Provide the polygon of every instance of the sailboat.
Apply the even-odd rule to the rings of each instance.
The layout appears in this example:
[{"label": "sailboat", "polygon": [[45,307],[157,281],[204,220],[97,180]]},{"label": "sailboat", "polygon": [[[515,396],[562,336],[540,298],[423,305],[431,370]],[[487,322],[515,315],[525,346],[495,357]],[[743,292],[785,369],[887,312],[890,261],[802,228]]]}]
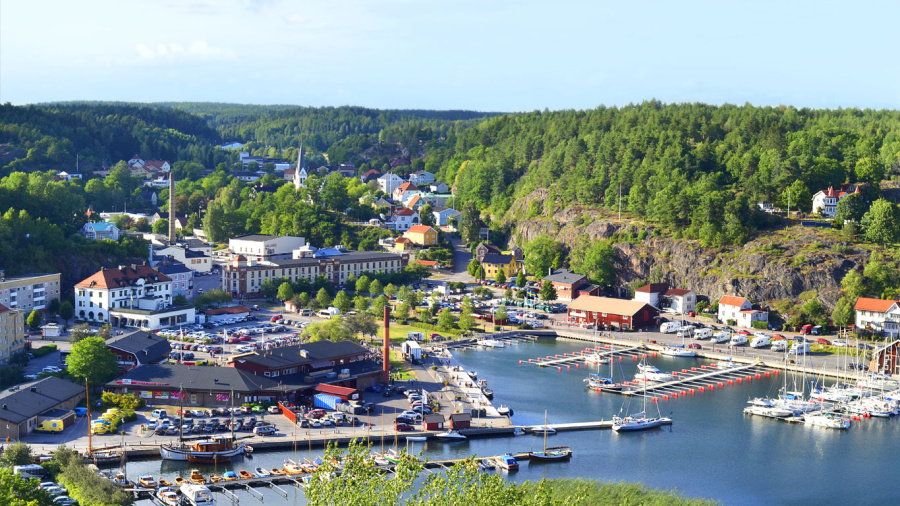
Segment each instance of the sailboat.
[{"label": "sailboat", "polygon": [[641,412],[624,416],[614,416],[612,422],[612,429],[617,432],[628,431],[636,431],[659,427],[664,423],[670,424],[672,422],[671,418],[666,418],[662,417],[657,404],[658,417],[647,417],[646,412],[646,403],[647,399],[646,382],[643,382],[644,387],[642,395],[643,408]]},{"label": "sailboat", "polygon": [[87,405],[86,417],[88,421],[88,450],[83,456],[83,461],[87,464],[93,464],[99,467],[104,466],[112,466],[118,463],[123,458],[124,454],[123,448],[117,447],[113,447],[98,449],[94,449],[92,445],[92,436],[93,430],[91,424],[90,404],[88,384],[85,379],[86,395],[86,407]]},{"label": "sailboat", "polygon": [[597,362],[598,366],[597,373],[588,373],[588,377],[584,381],[588,383],[588,388],[600,391],[606,390],[609,391],[619,391],[623,388],[621,383],[615,383],[613,376],[613,371],[614,357],[610,357],[608,361],[610,365],[610,372],[608,377],[601,376],[599,364],[607,362]]},{"label": "sailboat", "polygon": [[572,452],[568,446],[546,447],[548,431],[552,429],[555,434],[555,430],[548,427],[547,422],[547,412],[545,409],[545,422],[543,426],[543,450],[529,452],[529,456],[531,460],[541,462],[548,462],[569,460],[572,456]]},{"label": "sailboat", "polygon": [[681,334],[682,340],[682,344],[678,345],[669,345],[662,348],[659,352],[659,354],[676,357],[696,357],[697,353],[691,348],[685,345],[685,340],[686,334],[690,333],[692,336],[692,332],[679,331]]},{"label": "sailboat", "polygon": [[[159,449],[163,460],[171,460],[218,463],[223,462],[236,456],[245,454],[245,443],[237,441],[233,433],[234,424],[232,423],[232,433],[230,437],[218,435],[208,439],[185,443],[183,439],[183,433],[179,429],[179,439],[177,444],[162,444]],[[181,403],[180,413],[183,412],[184,391],[182,387],[180,395]],[[183,426],[183,414],[179,420],[179,426]]]}]

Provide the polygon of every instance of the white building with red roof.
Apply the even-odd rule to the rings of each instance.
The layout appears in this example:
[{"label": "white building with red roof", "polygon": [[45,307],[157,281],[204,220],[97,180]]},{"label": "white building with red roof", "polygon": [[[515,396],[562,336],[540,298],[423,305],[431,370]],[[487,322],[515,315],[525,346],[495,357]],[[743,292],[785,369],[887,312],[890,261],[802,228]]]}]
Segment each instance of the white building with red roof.
[{"label": "white building with red roof", "polygon": [[670,288],[662,295],[668,301],[668,307],[675,311],[677,313],[684,314],[696,310],[696,295],[693,291],[685,289]]},{"label": "white building with red roof", "polygon": [[854,306],[855,312],[855,327],[864,329],[881,334],[888,338],[896,338],[900,337],[900,301],[896,300],[891,300],[867,298],[859,298]]},{"label": "white building with red roof", "polygon": [[405,207],[398,207],[394,212],[390,219],[386,223],[388,228],[399,231],[406,231],[414,225],[420,224],[419,212]]},{"label": "white building with red roof", "polygon": [[409,182],[404,182],[397,187],[393,190],[392,197],[395,202],[400,203],[404,202],[409,199],[413,195],[421,193],[420,189],[414,184]]},{"label": "white building with red roof", "polygon": [[859,187],[848,186],[837,190],[830,185],[827,191],[819,191],[813,197],[812,202],[812,213],[818,213],[822,216],[830,218],[835,215],[837,206],[840,200],[853,193],[859,194]]},{"label": "white building with red roof", "polygon": [[729,296],[724,296],[719,300],[717,316],[720,322],[727,324],[728,320],[733,320],[738,327],[751,328],[754,321],[768,321],[768,312],[763,310],[755,309],[748,299],[743,297]]},{"label": "white building with red roof", "polygon": [[193,306],[173,306],[172,281],[170,277],[147,265],[132,265],[111,269],[103,268],[98,272],[75,285],[75,315],[76,319],[93,323],[110,323],[114,327],[137,327],[147,329],[154,329],[186,323],[193,323],[195,314]]}]

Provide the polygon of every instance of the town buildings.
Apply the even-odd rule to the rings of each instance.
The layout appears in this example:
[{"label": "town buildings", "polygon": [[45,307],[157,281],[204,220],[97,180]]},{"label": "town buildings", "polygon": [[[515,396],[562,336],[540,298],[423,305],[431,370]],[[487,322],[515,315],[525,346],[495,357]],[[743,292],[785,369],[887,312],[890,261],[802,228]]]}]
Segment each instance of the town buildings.
[{"label": "town buildings", "polygon": [[666,291],[663,295],[664,299],[668,305],[668,307],[675,311],[676,313],[683,314],[695,311],[696,307],[696,295],[693,291],[685,289],[677,289],[673,288]]},{"label": "town buildings", "polygon": [[39,380],[21,384],[0,392],[0,440],[22,439],[29,434],[45,419],[58,419],[63,420],[65,427],[75,422],[74,408],[85,398],[86,392],[84,386],[51,376]]},{"label": "town buildings", "polygon": [[113,222],[88,222],[81,228],[81,234],[86,238],[92,240],[101,240],[106,239],[114,241],[118,241],[120,235],[120,231]]},{"label": "town buildings", "polygon": [[53,300],[60,300],[60,273],[42,274],[35,274],[9,277],[5,275],[5,270],[0,269],[0,303],[10,309],[17,309],[29,312],[33,310],[45,310]]},{"label": "town buildings", "polygon": [[635,289],[633,300],[643,302],[651,305],[659,309],[661,300],[663,294],[667,292],[669,288],[666,283],[651,283]]},{"label": "town buildings", "polygon": [[0,364],[8,363],[11,355],[24,349],[26,338],[25,329],[27,314],[24,310],[12,309],[0,304]]},{"label": "town buildings", "polygon": [[588,278],[584,275],[578,274],[566,269],[559,269],[554,271],[549,275],[542,279],[546,282],[550,282],[555,288],[557,295],[557,300],[569,302],[576,299],[582,295],[587,295],[600,296],[600,287],[589,283]]},{"label": "town buildings", "polygon": [[570,321],[579,324],[591,326],[617,328],[623,330],[639,329],[652,327],[656,325],[659,312],[655,307],[645,302],[586,295],[582,295],[569,305],[568,314]]},{"label": "town buildings", "polygon": [[855,324],[858,329],[862,329],[882,335],[887,338],[894,339],[900,337],[900,301],[896,300],[867,298],[857,298],[855,306]]},{"label": "town buildings", "polygon": [[229,252],[235,255],[241,255],[249,260],[262,261],[290,259],[293,251],[306,245],[304,237],[286,236],[277,236],[257,234],[246,234],[229,240]]},{"label": "town buildings", "polygon": [[423,247],[436,246],[438,241],[437,232],[433,227],[419,224],[421,225],[414,225],[407,230],[404,234],[404,237],[408,238],[411,243],[417,246]]},{"label": "town buildings", "polygon": [[156,363],[166,360],[172,349],[168,340],[151,332],[140,330],[116,336],[107,341],[107,346],[116,356],[120,367],[125,370],[129,370],[140,365]]},{"label": "town buildings", "polygon": [[503,272],[504,276],[508,279],[514,278],[524,267],[513,254],[490,254],[484,255],[481,264],[484,270],[487,279],[492,279],[496,276],[498,272]]},{"label": "town buildings", "polygon": [[752,328],[754,321],[768,322],[768,312],[754,308],[747,298],[732,296],[724,296],[719,300],[717,316],[720,322],[728,324],[728,320],[733,320],[737,326],[747,328]]},{"label": "town buildings", "polygon": [[832,185],[825,191],[820,191],[815,194],[812,199],[812,213],[818,213],[825,218],[831,218],[835,216],[838,204],[842,199],[849,195],[854,193],[859,194],[859,187],[848,185],[836,190]]}]

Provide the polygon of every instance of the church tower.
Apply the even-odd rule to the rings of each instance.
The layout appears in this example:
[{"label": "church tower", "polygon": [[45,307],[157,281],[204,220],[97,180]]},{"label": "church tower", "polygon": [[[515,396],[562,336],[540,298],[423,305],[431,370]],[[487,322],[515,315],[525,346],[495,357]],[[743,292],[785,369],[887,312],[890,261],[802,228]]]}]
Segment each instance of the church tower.
[{"label": "church tower", "polygon": [[305,168],[305,164],[303,148],[302,144],[301,144],[298,155],[297,167],[294,173],[293,180],[294,185],[296,190],[303,186],[307,177],[307,173]]}]

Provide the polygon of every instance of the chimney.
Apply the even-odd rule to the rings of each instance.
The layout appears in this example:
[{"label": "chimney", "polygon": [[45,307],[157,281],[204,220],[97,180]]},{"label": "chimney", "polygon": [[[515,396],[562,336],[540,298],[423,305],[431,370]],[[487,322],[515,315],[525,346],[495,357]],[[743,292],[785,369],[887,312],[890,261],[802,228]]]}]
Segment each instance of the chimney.
[{"label": "chimney", "polygon": [[389,316],[389,306],[385,305],[383,314],[384,320],[384,329],[383,352],[383,380],[384,384],[390,384],[390,338],[389,327],[390,323]]},{"label": "chimney", "polygon": [[169,176],[169,245],[176,245],[175,221],[176,219],[174,202],[175,192],[175,183],[174,176],[170,171]]}]

